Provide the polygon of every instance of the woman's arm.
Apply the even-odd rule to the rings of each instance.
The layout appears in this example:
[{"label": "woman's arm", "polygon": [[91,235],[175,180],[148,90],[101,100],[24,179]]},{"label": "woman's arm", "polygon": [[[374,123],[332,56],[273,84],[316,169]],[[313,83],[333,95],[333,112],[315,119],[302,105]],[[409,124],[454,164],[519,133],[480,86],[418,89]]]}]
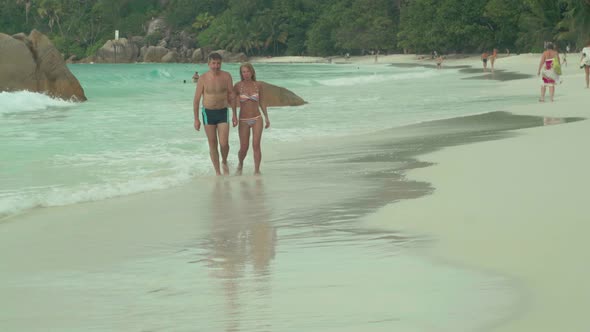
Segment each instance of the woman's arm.
[{"label": "woman's arm", "polygon": [[546,56],[545,51],[542,55],[541,59],[539,64],[538,71],[537,75],[540,75],[541,69],[544,64],[546,60]]}]

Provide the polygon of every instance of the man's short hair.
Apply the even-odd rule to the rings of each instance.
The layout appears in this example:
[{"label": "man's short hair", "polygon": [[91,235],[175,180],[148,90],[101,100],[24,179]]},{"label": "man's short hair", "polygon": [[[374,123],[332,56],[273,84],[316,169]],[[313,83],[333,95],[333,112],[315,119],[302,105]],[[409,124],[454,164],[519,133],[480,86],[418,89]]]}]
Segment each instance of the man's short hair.
[{"label": "man's short hair", "polygon": [[215,52],[211,53],[210,53],[208,57],[208,62],[212,60],[217,60],[222,61],[222,57],[219,53]]}]

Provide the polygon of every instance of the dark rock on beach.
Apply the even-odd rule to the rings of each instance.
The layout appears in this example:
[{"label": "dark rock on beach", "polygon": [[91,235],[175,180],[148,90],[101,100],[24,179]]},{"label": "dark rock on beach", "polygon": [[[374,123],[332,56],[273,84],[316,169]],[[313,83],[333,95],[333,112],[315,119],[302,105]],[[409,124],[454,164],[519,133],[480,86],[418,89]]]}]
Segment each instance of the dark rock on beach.
[{"label": "dark rock on beach", "polygon": [[105,43],[97,52],[95,56],[94,62],[101,63],[134,63],[139,55],[139,49],[137,45],[133,42],[124,38],[116,40],[110,40]]},{"label": "dark rock on beach", "polygon": [[61,54],[46,36],[36,30],[32,30],[28,37],[22,33],[11,36],[0,33],[0,91],[19,91],[26,90],[34,92],[46,93],[48,95],[69,100],[83,101],[87,100],[83,89],[78,80],[67,67]]}]

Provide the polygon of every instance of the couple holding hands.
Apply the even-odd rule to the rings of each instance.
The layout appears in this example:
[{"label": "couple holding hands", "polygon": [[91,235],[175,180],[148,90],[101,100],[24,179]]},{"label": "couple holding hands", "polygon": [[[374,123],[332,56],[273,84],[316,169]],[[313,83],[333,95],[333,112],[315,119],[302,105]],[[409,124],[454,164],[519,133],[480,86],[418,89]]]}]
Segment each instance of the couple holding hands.
[{"label": "couple holding hands", "polygon": [[[256,74],[252,65],[248,63],[240,65],[240,73],[241,81],[233,85],[232,78],[228,72],[221,70],[222,56],[217,53],[211,53],[208,58],[209,71],[199,77],[193,103],[194,119],[194,127],[198,132],[202,126],[199,117],[201,111],[202,120],[208,140],[210,156],[217,175],[229,175],[227,160],[229,149],[229,117],[228,104],[232,109],[232,123],[234,127],[238,126],[240,145],[238,156],[239,161],[236,173],[241,176],[244,160],[249,150],[250,138],[252,134],[252,147],[254,155],[254,174],[260,174],[261,152],[261,139],[263,128],[270,128],[270,123],[266,107],[263,101],[263,85],[256,80]],[[203,97],[203,108],[199,110],[201,99]],[[221,163],[220,165],[218,146],[221,153]],[[239,103],[240,113],[238,119],[237,110]]]}]

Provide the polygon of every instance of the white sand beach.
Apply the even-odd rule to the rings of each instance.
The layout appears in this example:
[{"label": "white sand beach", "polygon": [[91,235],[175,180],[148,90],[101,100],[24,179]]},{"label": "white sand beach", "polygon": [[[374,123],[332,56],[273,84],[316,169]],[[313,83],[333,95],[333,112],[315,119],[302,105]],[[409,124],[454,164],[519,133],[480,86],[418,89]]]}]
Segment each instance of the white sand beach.
[{"label": "white sand beach", "polygon": [[[590,303],[590,266],[587,262],[587,253],[590,247],[586,238],[590,230],[587,206],[587,191],[590,185],[590,159],[585,151],[585,142],[589,140],[590,122],[582,121],[566,125],[520,130],[517,137],[450,148],[422,157],[428,161],[435,162],[435,166],[411,171],[408,178],[432,183],[436,189],[433,195],[388,206],[366,219],[367,224],[406,229],[432,234],[438,243],[430,254],[461,264],[474,266],[512,276],[520,281],[528,294],[527,303],[514,319],[498,326],[494,331],[584,331],[590,329],[590,324],[585,316]],[[517,114],[545,116],[547,124],[560,123],[560,118],[572,116],[589,117],[590,90],[585,88],[583,71],[577,67],[579,55],[569,54],[570,65],[564,68],[563,83],[556,87],[555,102],[537,103],[539,87],[538,78],[499,83],[498,89],[531,93],[531,105],[504,110]],[[508,70],[536,74],[540,55],[521,55],[497,59],[496,70]],[[478,65],[480,59],[471,59],[470,64]]]},{"label": "white sand beach", "polygon": [[[444,148],[416,158],[435,165],[410,170],[405,176],[434,192],[400,200],[391,192],[375,190],[374,183],[346,176],[367,167],[382,167],[351,164],[313,164],[311,157],[298,164],[298,149],[266,155],[263,177],[197,177],[181,187],[68,206],[36,209],[0,223],[0,331],[118,331],[194,331],[194,325],[205,331],[390,331],[393,323],[401,331],[498,331],[502,332],[587,331],[590,327],[584,313],[590,305],[590,265],[585,261],[590,243],[585,238],[590,230],[586,208],[590,161],[583,142],[590,138],[589,120],[560,124],[565,117],[587,117],[590,90],[585,88],[583,71],[576,66],[577,55],[569,54],[570,67],[564,67],[563,83],[557,86],[555,102],[538,103],[539,78],[492,82],[497,91],[530,95],[530,104],[502,109],[484,110],[545,117],[546,126],[515,130],[511,137]],[[507,71],[536,75],[539,54],[500,56],[495,63],[498,77]],[[434,64],[434,60],[408,55],[379,55],[378,63]],[[252,62],[325,63],[327,59],[307,57],[255,58]],[[478,55],[445,59],[443,66],[466,65],[482,68]],[[332,63],[347,62],[370,65],[376,56],[332,58]],[[326,215],[341,214],[342,221],[362,214],[362,225],[336,224]],[[325,204],[332,209],[313,210],[318,200],[347,204]],[[322,151],[305,150],[312,157]],[[482,80],[495,74],[482,72]],[[392,202],[384,206],[372,201]]]}]

